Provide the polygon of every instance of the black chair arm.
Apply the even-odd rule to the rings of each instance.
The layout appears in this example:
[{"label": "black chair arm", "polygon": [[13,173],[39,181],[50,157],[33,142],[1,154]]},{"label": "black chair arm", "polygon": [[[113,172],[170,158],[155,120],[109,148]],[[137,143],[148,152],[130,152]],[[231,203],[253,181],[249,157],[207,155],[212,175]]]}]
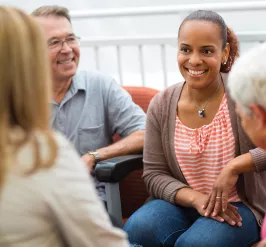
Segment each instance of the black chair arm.
[{"label": "black chair arm", "polygon": [[105,160],[98,163],[97,164],[94,172],[96,177],[98,181],[105,182],[114,183],[119,182],[124,178],[130,173],[135,170],[138,170],[143,168],[143,155],[141,154],[134,154],[130,155],[120,156]]}]

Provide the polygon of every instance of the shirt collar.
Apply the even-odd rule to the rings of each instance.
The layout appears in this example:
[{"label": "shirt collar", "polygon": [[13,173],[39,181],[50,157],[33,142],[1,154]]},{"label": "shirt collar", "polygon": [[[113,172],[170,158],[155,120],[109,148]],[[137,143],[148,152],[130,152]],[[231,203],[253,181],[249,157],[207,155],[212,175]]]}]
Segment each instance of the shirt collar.
[{"label": "shirt collar", "polygon": [[[86,91],[86,85],[84,84],[87,82],[83,79],[79,79],[77,73],[73,76],[72,81],[72,82],[69,89],[64,98],[62,101],[63,102],[64,100],[68,100],[68,98],[70,98],[77,93],[77,91],[81,90]],[[57,105],[59,105],[53,100],[52,99],[52,104]]]},{"label": "shirt collar", "polygon": [[73,76],[72,81],[72,83],[70,89],[72,88],[76,91],[80,90],[84,90],[85,92],[86,88],[85,81],[84,79],[79,79],[78,77],[78,73],[77,73]]}]

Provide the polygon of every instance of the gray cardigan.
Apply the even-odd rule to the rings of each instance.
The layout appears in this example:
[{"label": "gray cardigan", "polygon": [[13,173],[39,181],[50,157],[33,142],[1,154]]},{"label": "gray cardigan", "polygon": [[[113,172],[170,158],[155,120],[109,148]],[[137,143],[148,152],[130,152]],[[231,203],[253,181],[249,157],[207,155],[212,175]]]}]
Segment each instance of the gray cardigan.
[{"label": "gray cardigan", "polygon": [[[174,85],[161,92],[154,97],[150,104],[147,115],[147,119],[145,135],[144,154],[144,170],[143,177],[148,190],[152,197],[162,199],[170,202],[174,204],[177,191],[182,188],[189,186],[178,164],[174,148],[174,141],[175,123],[177,106],[184,83],[185,82]],[[241,126],[240,119],[236,116],[234,103],[231,98],[226,87],[225,90],[227,98],[230,117],[235,140],[235,156],[250,152],[252,156],[257,172],[251,173],[247,173],[240,175],[237,184],[237,191],[240,198],[252,211],[257,219],[259,225],[261,225],[266,209],[266,152],[260,148],[255,147],[246,134]],[[226,75],[222,75],[225,86],[227,80]]]}]

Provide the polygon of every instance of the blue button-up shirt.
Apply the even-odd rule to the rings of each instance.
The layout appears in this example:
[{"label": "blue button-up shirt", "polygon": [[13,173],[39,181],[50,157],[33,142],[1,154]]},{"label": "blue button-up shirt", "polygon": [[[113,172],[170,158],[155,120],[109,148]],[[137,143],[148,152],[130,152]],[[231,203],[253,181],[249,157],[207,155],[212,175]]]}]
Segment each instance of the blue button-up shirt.
[{"label": "blue button-up shirt", "polygon": [[110,145],[112,142],[112,137],[114,133],[119,134],[122,138],[138,130],[145,130],[146,115],[140,107],[133,103],[130,95],[118,84],[111,78],[100,73],[80,71],[73,78],[71,86],[61,103],[52,102],[52,115],[51,119],[52,127],[64,134],[74,145],[80,155],[86,154],[89,150],[93,150]]}]

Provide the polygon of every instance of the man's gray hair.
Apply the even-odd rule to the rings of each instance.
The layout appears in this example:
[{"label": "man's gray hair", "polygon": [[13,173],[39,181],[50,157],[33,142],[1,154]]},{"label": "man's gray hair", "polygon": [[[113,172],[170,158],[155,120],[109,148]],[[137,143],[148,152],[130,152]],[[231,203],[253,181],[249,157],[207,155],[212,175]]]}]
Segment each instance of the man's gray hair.
[{"label": "man's gray hair", "polygon": [[239,104],[241,108],[246,114],[250,114],[250,105],[255,104],[259,105],[266,110],[266,43],[257,45],[239,57],[233,66],[231,72],[229,73],[228,84],[232,98]]},{"label": "man's gray hair", "polygon": [[52,16],[65,17],[71,24],[71,18],[68,9],[64,7],[55,5],[48,5],[46,6],[42,6],[34,10],[32,13],[33,16],[41,17],[44,16]]}]

